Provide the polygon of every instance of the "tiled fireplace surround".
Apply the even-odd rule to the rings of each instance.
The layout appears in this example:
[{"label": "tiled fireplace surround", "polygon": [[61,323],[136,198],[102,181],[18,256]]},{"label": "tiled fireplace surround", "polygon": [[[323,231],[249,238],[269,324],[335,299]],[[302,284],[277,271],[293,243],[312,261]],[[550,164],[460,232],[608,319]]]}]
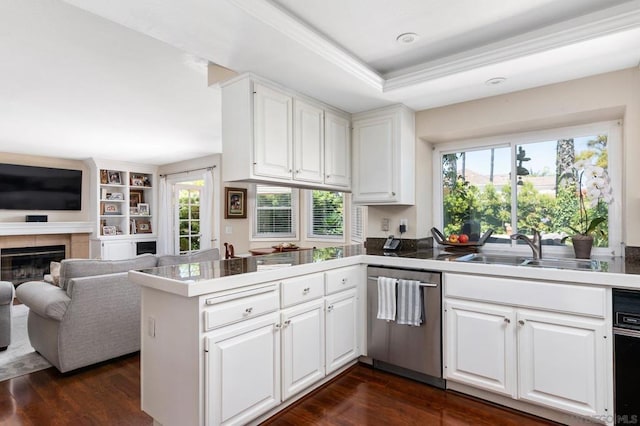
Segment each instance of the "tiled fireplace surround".
[{"label": "tiled fireplace surround", "polygon": [[84,222],[69,222],[67,223],[4,223],[0,224],[0,253],[2,249],[13,248],[42,247],[51,246],[65,246],[65,258],[89,258],[89,238],[91,234],[91,224]]}]

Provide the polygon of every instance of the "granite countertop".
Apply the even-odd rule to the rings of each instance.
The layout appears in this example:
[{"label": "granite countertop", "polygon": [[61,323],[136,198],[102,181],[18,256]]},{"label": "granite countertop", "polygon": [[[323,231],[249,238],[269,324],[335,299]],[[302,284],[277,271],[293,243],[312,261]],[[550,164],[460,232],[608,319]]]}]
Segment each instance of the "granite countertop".
[{"label": "granite countertop", "polygon": [[[201,263],[167,266],[143,270],[141,272],[166,279],[190,282],[235,276],[255,272],[281,270],[288,267],[313,264],[330,260],[343,259],[355,256],[381,256],[388,260],[393,259],[408,259],[450,262],[454,262],[459,265],[463,263],[454,260],[465,253],[451,253],[438,248],[422,249],[413,249],[394,252],[388,252],[378,249],[367,249],[362,245],[347,245],[318,249],[286,252]],[[604,272],[618,274],[631,274],[640,275],[640,261],[636,259],[625,259],[620,257],[599,258]],[[489,268],[496,265],[474,264],[473,272],[482,271],[483,267]],[[511,270],[522,270],[523,267],[511,266]],[[591,274],[600,274],[600,271],[586,271]],[[430,262],[429,268],[434,268],[434,264]],[[445,270],[450,268],[442,265]],[[546,268],[534,268],[538,270]],[[499,269],[504,272],[507,270]]]}]

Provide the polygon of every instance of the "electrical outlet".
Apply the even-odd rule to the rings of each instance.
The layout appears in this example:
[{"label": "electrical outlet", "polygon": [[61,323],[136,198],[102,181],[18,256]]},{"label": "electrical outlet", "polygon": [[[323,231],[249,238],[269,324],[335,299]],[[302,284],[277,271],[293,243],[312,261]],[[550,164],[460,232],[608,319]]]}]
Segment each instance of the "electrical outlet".
[{"label": "electrical outlet", "polygon": [[233,233],[232,228],[232,226],[225,226],[225,234],[231,234]]},{"label": "electrical outlet", "polygon": [[381,222],[381,230],[384,231],[389,231],[390,218],[383,218]]}]

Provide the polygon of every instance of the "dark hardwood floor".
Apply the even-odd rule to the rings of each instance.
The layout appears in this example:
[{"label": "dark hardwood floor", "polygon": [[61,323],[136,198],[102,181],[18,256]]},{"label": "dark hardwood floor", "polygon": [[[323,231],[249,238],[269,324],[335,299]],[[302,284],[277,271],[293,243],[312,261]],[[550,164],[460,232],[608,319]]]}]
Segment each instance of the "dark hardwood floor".
[{"label": "dark hardwood floor", "polygon": [[[280,414],[268,420],[264,425],[433,425],[516,425],[520,426],[549,425],[553,423],[488,404],[451,392],[447,392],[406,379],[358,365]],[[140,410],[140,355],[133,355],[63,376],[53,368],[0,382],[0,425],[152,425],[152,419]]]}]

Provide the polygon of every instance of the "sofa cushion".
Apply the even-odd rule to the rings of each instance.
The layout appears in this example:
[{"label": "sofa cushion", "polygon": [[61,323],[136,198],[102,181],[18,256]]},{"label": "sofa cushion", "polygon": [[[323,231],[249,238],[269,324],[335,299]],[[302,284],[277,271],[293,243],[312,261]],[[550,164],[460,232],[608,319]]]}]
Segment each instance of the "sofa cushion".
[{"label": "sofa cushion", "polygon": [[159,256],[157,266],[165,266],[182,264],[189,263],[207,262],[221,259],[220,258],[219,251],[217,248],[213,248],[200,251],[195,253],[182,255],[167,255]]},{"label": "sofa cushion", "polygon": [[131,270],[146,269],[155,267],[158,260],[155,255],[149,254],[145,254],[132,259],[118,260],[72,259],[65,259],[61,262],[60,273],[60,280],[59,284],[62,289],[66,289],[70,279],[74,278],[124,272]]}]

